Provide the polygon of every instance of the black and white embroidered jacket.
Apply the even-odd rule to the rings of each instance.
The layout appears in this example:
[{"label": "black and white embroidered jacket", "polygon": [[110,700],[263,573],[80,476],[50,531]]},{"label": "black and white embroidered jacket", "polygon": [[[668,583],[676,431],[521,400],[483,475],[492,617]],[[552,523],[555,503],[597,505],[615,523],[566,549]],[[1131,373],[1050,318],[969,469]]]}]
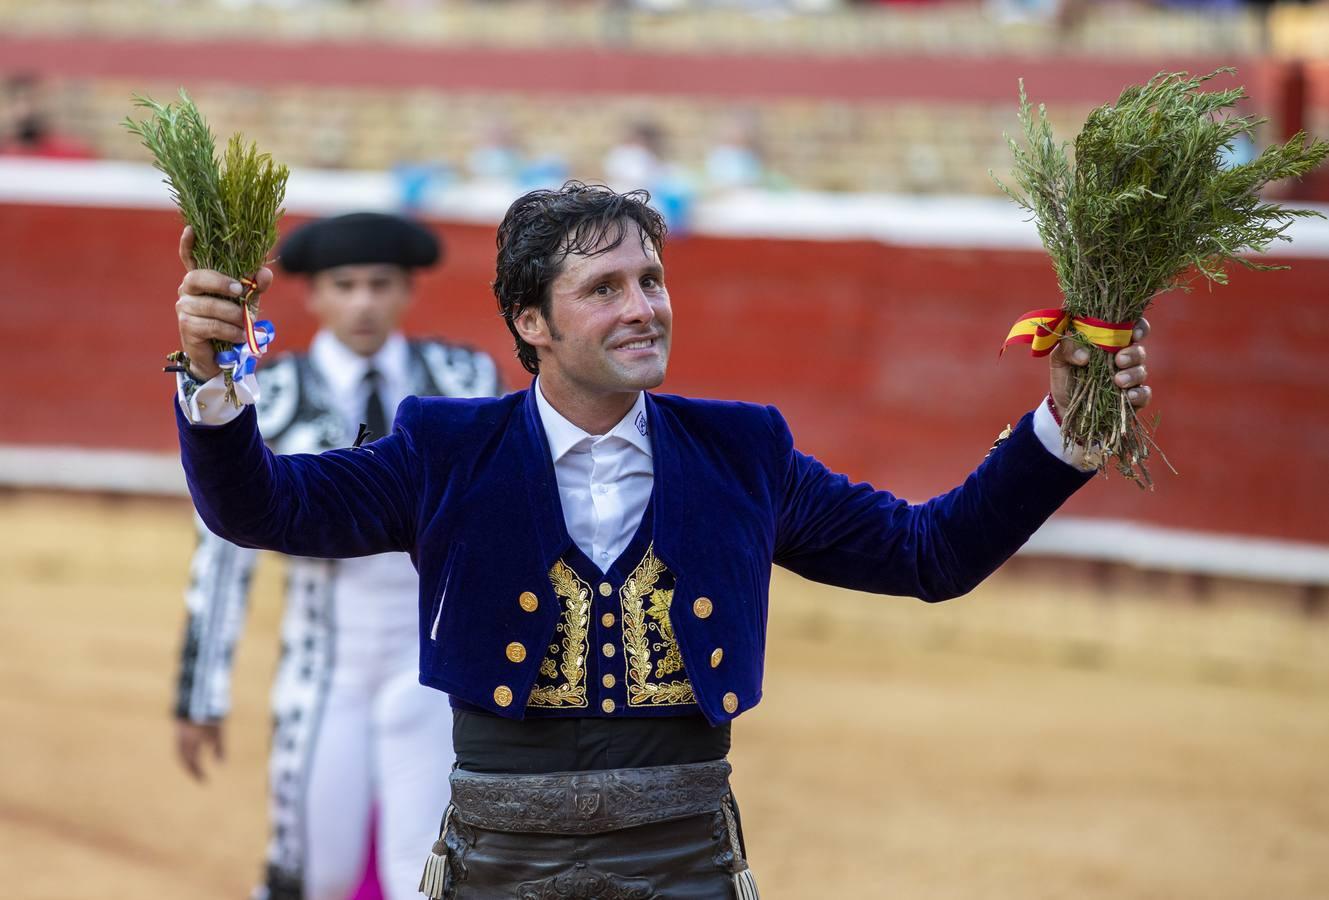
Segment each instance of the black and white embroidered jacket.
[{"label": "black and white embroidered jacket", "polygon": [[[414,570],[405,554],[385,554],[380,557],[339,561],[290,557],[288,566],[282,632],[283,665],[273,694],[279,716],[284,679],[316,681],[330,669],[338,628],[347,628],[348,611],[336,608],[348,578],[373,585],[372,594],[349,609],[355,627],[403,633],[414,641],[417,597]],[[229,713],[232,660],[246,617],[250,582],[257,558],[256,551],[235,546],[204,529],[199,522],[199,541],[191,566],[186,602],[188,610],[174,711],[178,717],[201,722],[221,720]],[[260,373],[259,427],[268,444],[278,453],[315,453],[351,444],[356,433],[336,410],[326,379],[307,354],[287,354],[264,366]],[[409,341],[409,380],[412,394],[424,396],[475,397],[494,396],[501,392],[497,369],[488,354],[435,340]]]}]

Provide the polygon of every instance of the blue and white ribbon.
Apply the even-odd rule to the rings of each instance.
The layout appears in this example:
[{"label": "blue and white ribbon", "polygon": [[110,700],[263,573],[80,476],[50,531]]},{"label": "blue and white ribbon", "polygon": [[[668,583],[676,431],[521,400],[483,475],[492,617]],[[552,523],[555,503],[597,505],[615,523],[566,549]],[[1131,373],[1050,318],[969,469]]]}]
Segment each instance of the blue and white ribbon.
[{"label": "blue and white ribbon", "polygon": [[243,342],[234,344],[232,349],[218,352],[215,358],[218,365],[222,370],[228,373],[232,384],[242,385],[256,403],[259,398],[259,388],[255,373],[258,358],[265,354],[275,337],[275,327],[270,320],[250,321],[247,306],[245,310],[247,339]]}]

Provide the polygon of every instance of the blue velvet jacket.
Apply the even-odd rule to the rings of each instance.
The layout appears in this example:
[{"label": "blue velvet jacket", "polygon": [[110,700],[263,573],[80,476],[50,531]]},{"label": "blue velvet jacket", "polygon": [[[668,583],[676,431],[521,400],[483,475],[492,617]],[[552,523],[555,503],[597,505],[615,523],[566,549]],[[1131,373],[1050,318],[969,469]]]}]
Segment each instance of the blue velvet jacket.
[{"label": "blue velvet jacket", "polygon": [[[530,649],[548,647],[561,613],[547,573],[572,545],[564,524],[551,456],[530,390],[492,399],[409,398],[401,405],[392,435],[360,448],[309,455],[273,455],[261,441],[251,408],[226,426],[191,426],[177,410],[184,467],[195,506],[210,529],[234,543],[308,557],[351,557],[391,551],[409,551],[420,574],[420,681],[498,715],[521,719],[541,660],[537,651],[516,662],[504,650],[515,641]],[[937,601],[965,594],[1002,564],[1088,477],[1046,452],[1027,417],[960,487],[917,506],[837,474],[796,449],[784,418],[772,407],[647,394],[654,463],[653,524],[655,553],[675,576],[674,632],[701,711],[716,725],[757,704],[761,698],[770,568],[774,562],[812,580],[853,589]],[[723,666],[708,662],[714,647],[724,647]],[[697,598],[706,598],[704,617],[695,613]]]}]

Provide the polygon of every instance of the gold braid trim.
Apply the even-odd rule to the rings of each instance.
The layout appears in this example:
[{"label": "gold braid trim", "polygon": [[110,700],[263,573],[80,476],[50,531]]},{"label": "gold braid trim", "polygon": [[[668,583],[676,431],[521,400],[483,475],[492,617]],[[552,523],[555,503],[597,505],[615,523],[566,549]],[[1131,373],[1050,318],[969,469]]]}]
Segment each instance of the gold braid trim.
[{"label": "gold braid trim", "polygon": [[[680,705],[694,703],[696,699],[689,681],[651,682],[651,643],[648,632],[653,624],[663,640],[655,649],[665,649],[665,655],[659,664],[657,678],[682,668],[682,658],[668,617],[673,591],[654,590],[660,576],[665,570],[664,564],[654,555],[652,543],[640,563],[625,582],[620,592],[628,682],[628,702],[630,706]],[[643,601],[650,594],[652,601],[651,609],[647,610]],[[648,614],[652,620],[650,624],[646,622]]]},{"label": "gold braid trim", "polygon": [[[563,632],[561,664],[557,667],[565,679],[561,684],[534,687],[527,702],[527,706],[566,707],[587,707],[586,668],[591,601],[591,587],[579,578],[561,559],[550,570],[549,576],[555,592],[563,601],[563,620],[557,628]],[[551,674],[552,660],[546,659],[539,668],[542,674]]]},{"label": "gold braid trim", "polygon": [[662,678],[682,670],[684,666],[680,651],[675,638],[669,613],[674,591],[655,590],[651,596],[651,605],[646,611],[646,615],[657,621],[657,625],[662,641],[652,645],[656,652],[664,651],[664,655],[657,664],[655,675],[657,679]]}]

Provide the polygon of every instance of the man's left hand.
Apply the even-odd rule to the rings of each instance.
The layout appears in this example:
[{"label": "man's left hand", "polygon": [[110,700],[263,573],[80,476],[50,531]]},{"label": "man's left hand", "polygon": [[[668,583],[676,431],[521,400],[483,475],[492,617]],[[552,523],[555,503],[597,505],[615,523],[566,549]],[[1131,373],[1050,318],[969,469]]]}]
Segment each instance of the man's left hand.
[{"label": "man's left hand", "polygon": [[[1145,364],[1146,352],[1143,342],[1149,333],[1150,327],[1146,319],[1141,318],[1134,328],[1131,345],[1115,353],[1114,362],[1117,371],[1114,377],[1116,385],[1126,390],[1127,401],[1137,409],[1146,406],[1152,399],[1152,389],[1146,384],[1147,372]],[[1051,395],[1059,415],[1069,408],[1072,385],[1071,367],[1082,367],[1088,364],[1093,352],[1101,352],[1082,346],[1070,339],[1062,339],[1049,356],[1050,363]]]}]

